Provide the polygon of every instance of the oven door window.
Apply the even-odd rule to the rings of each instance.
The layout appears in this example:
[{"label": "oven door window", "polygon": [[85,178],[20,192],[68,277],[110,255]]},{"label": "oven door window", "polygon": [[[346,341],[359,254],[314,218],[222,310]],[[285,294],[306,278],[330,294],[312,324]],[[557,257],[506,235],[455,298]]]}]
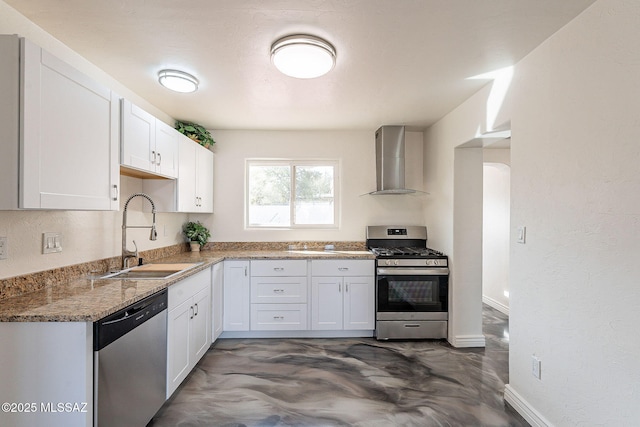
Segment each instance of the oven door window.
[{"label": "oven door window", "polygon": [[378,311],[389,311],[393,312],[402,311],[435,312],[442,311],[447,311],[447,276],[423,276],[385,275],[383,276],[378,276]]}]

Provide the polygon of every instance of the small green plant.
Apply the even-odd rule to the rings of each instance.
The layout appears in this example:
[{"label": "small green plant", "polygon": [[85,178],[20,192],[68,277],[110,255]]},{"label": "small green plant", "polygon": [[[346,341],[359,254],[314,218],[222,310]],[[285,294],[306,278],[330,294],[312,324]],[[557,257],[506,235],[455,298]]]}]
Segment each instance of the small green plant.
[{"label": "small green plant", "polygon": [[185,236],[192,242],[199,242],[200,246],[204,246],[211,235],[209,230],[203,225],[198,221],[194,222],[188,222],[184,225],[183,230]]},{"label": "small green plant", "polygon": [[195,123],[189,122],[176,121],[175,125],[175,129],[179,132],[183,134],[202,145],[206,147],[215,144],[215,142],[209,131],[201,125]]}]

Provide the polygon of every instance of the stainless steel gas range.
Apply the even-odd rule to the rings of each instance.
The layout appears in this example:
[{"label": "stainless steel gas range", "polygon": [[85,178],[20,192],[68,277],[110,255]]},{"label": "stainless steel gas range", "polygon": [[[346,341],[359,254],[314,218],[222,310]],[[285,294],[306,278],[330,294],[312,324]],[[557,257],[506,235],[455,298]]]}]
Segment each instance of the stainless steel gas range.
[{"label": "stainless steel gas range", "polygon": [[377,340],[398,339],[436,339],[447,338],[448,312],[448,281],[449,272],[447,255],[426,247],[427,239],[427,228],[422,226],[368,226],[366,241],[367,246],[376,256],[376,336]]}]

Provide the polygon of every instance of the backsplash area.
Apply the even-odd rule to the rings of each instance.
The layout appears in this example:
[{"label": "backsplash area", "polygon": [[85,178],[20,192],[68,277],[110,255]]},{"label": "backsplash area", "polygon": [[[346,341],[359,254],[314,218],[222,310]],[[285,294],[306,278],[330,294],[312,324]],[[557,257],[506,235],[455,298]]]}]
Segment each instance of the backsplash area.
[{"label": "backsplash area", "polygon": [[[4,279],[0,279],[0,300],[43,289],[48,286],[54,286],[60,283],[64,283],[93,272],[103,273],[112,270],[121,268],[121,257],[117,256],[53,269]],[[150,260],[162,258],[174,255],[188,250],[188,244],[177,244],[171,246],[155,249],[140,252],[140,257],[144,260]]]},{"label": "backsplash area", "polygon": [[[48,286],[54,286],[60,283],[64,283],[93,272],[102,273],[112,270],[120,269],[121,261],[120,256],[102,259],[53,269],[4,279],[0,279],[0,300],[43,289]],[[267,250],[272,251],[291,250],[324,250],[326,245],[333,245],[336,250],[366,250],[365,242],[208,242],[202,250],[221,251],[256,251]],[[146,262],[171,256],[188,251],[189,245],[182,243],[164,247],[140,252],[140,257]]]}]

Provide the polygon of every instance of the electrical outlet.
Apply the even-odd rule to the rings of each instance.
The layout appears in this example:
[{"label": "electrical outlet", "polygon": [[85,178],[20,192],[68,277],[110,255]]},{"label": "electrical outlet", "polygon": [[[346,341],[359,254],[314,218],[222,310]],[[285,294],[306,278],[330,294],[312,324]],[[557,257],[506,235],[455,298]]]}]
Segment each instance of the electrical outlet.
[{"label": "electrical outlet", "polygon": [[43,237],[42,242],[42,254],[57,253],[62,252],[62,234],[53,232],[47,232],[42,234]]},{"label": "electrical outlet", "polygon": [[538,379],[541,379],[541,360],[537,357],[534,355],[532,355],[532,375]]},{"label": "electrical outlet", "polygon": [[0,237],[0,260],[7,259],[8,257],[8,241],[7,237]]}]

